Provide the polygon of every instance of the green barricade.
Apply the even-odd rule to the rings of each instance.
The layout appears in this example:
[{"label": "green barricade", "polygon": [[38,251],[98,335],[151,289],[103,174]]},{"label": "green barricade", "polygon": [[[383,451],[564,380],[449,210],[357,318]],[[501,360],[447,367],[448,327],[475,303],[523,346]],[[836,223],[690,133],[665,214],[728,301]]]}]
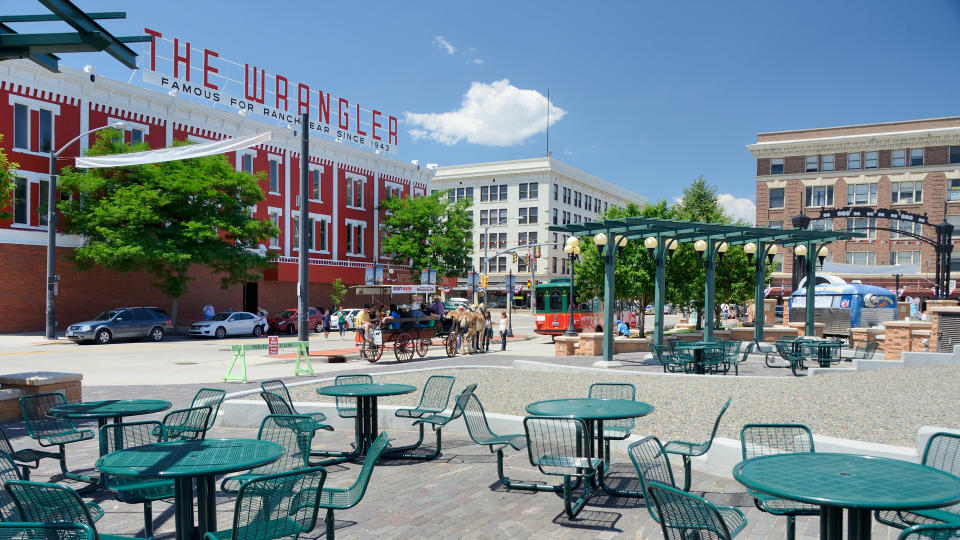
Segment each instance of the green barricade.
[{"label": "green barricade", "polygon": [[[247,375],[245,354],[247,351],[266,350],[270,348],[270,344],[244,344],[242,345],[233,345],[231,349],[233,353],[233,358],[224,376],[223,381],[238,381],[247,382]],[[297,360],[295,370],[295,376],[304,374],[313,376],[314,372],[309,356],[308,351],[309,342],[305,341],[293,341],[291,342],[282,342],[278,344],[278,349],[297,349]],[[232,374],[239,360],[240,366],[240,372],[237,376]],[[301,367],[302,363],[305,367]]]}]

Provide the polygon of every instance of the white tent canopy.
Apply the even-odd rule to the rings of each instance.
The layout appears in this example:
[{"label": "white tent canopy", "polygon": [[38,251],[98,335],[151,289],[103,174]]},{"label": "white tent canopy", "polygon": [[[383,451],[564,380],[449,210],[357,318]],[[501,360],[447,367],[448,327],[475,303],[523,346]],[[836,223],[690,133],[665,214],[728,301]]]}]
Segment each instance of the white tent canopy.
[{"label": "white tent canopy", "polygon": [[225,153],[256,145],[271,140],[272,133],[268,131],[263,133],[240,138],[227,139],[205,143],[176,146],[140,152],[99,156],[76,157],[76,168],[100,168],[138,165],[195,158]]},{"label": "white tent canopy", "polygon": [[908,275],[918,274],[919,270],[919,265],[915,264],[888,265],[859,265],[824,261],[822,268],[822,272],[841,274],[856,274],[893,275],[895,274]]}]

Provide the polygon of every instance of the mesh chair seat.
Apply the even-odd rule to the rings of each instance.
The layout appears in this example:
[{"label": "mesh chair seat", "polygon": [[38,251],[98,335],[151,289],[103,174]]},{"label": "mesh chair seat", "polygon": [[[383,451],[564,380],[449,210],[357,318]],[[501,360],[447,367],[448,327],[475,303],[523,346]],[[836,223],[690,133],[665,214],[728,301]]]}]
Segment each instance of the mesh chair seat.
[{"label": "mesh chair seat", "polygon": [[703,498],[652,480],[646,488],[651,500],[647,505],[655,508],[655,518],[660,524],[666,540],[684,540],[690,538],[716,538],[720,540],[730,540],[745,527],[747,520],[741,511],[737,508],[715,505]]},{"label": "mesh chair seat", "polygon": [[[27,522],[0,522],[0,540],[46,540],[50,539],[63,540],[95,540],[95,534],[89,525],[74,523],[49,523]],[[104,534],[99,536],[104,539]]]},{"label": "mesh chair seat", "polygon": [[173,489],[174,485],[172,480],[146,479],[131,479],[116,477],[111,477],[112,485],[109,487],[114,494],[116,499],[122,502],[133,504],[143,502],[146,500],[160,500],[174,497]]},{"label": "mesh chair seat", "polygon": [[455,378],[451,376],[432,376],[427,379],[419,404],[414,408],[409,408],[399,409],[395,412],[395,416],[409,418],[419,418],[425,414],[442,412],[446,409]]},{"label": "mesh chair seat", "polygon": [[[261,387],[263,391],[272,393],[284,398],[292,412],[287,413],[273,412],[270,414],[290,414],[297,415],[302,414],[297,411],[293,405],[292,399],[288,389],[283,381],[279,380],[269,380],[261,383]],[[327,420],[327,416],[321,412],[309,413],[317,424],[321,424]],[[319,429],[324,429],[330,426],[324,426]],[[334,429],[330,427],[331,432]]]},{"label": "mesh chair seat", "polygon": [[753,491],[748,489],[747,493],[756,499],[761,506],[763,510],[775,515],[819,515],[819,506],[789,500],[776,497]]},{"label": "mesh chair seat", "polygon": [[597,469],[602,461],[601,459],[597,458],[562,456],[540,456],[536,458],[537,463],[544,467],[571,468]]},{"label": "mesh chair seat", "polygon": [[275,474],[265,474],[245,482],[240,486],[234,507],[233,524],[229,530],[208,533],[206,539],[234,539],[253,538],[264,540],[296,536],[313,529],[316,523],[318,494],[326,478],[326,472],[321,466],[287,471]]},{"label": "mesh chair seat", "polygon": [[719,426],[720,421],[731,403],[732,398],[728,398],[716,418],[710,435],[708,439],[700,443],[685,441],[669,441],[664,446],[664,451],[682,456],[684,467],[684,491],[689,491],[691,486],[692,476],[692,467],[690,457],[700,456],[707,453],[711,447]]},{"label": "mesh chair seat", "polygon": [[58,445],[65,444],[87,440],[94,438],[94,432],[89,429],[81,429],[73,432],[51,435],[44,437],[49,443],[51,445]]},{"label": "mesh chair seat", "polygon": [[953,540],[960,539],[960,525],[952,522],[947,524],[926,524],[913,526],[903,531],[898,538],[898,540]]},{"label": "mesh chair seat", "polygon": [[284,448],[284,452],[280,459],[267,464],[249,470],[243,473],[225,478],[221,484],[221,489],[225,492],[232,493],[238,491],[244,483],[254,481],[266,475],[282,473],[307,467],[309,458],[311,441],[313,436],[315,423],[309,415],[269,415],[262,421],[256,440],[270,441],[278,444]]},{"label": "mesh chair seat", "polygon": [[[271,415],[290,416],[305,416],[298,414],[286,400],[280,395],[265,391],[261,391],[260,395],[266,403],[269,411]],[[324,414],[320,412],[308,415],[314,422],[314,431],[320,430],[335,431],[332,426],[320,423],[327,418]]]},{"label": "mesh chair seat", "polygon": [[[927,441],[921,461],[923,465],[929,466],[956,476],[960,473],[960,435],[951,433],[938,432],[932,435]],[[945,522],[960,522],[960,502],[952,505],[934,509],[918,510],[910,512],[882,511],[875,512],[876,520],[889,526],[902,529],[917,524],[933,524]]]},{"label": "mesh chair seat", "polygon": [[[336,396],[335,401],[338,414],[341,418],[355,418],[357,415],[357,398],[351,397],[344,397]],[[334,385],[361,384],[370,384],[374,382],[372,376],[364,374],[356,375],[340,375],[335,378]]]},{"label": "mesh chair seat", "polygon": [[603,427],[603,436],[605,439],[622,440],[628,439],[631,433],[631,428],[624,426],[609,426],[605,423]]},{"label": "mesh chair seat", "polygon": [[15,461],[28,462],[37,462],[42,459],[50,458],[57,459],[60,457],[55,453],[36,449],[21,449],[12,453],[12,456]]},{"label": "mesh chair seat", "polygon": [[195,395],[191,403],[190,408],[196,408],[205,406],[210,407],[210,414],[206,420],[205,431],[213,427],[221,405],[226,395],[226,391],[221,389],[205,388],[201,388]]},{"label": "mesh chair seat", "polygon": [[234,533],[236,533],[236,538],[259,538],[261,533],[265,529],[269,529],[273,535],[269,538],[276,538],[295,537],[302,533],[307,532],[302,525],[295,520],[287,517],[260,521],[254,524],[240,527],[235,531],[230,529],[217,531],[206,532],[205,539],[229,540],[234,537]]},{"label": "mesh chair seat", "polygon": [[669,441],[664,444],[664,450],[668,453],[690,456],[699,456],[706,452],[710,445],[709,441],[701,443],[688,442],[684,441]]}]

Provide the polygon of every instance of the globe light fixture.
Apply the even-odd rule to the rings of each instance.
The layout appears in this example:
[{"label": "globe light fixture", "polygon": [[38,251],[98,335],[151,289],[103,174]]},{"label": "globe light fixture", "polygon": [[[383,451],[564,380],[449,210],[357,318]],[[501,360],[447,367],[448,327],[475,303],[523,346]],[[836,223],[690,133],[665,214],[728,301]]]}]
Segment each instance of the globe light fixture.
[{"label": "globe light fixture", "polygon": [[652,257],[654,256],[654,253],[658,243],[657,239],[654,237],[647,237],[644,241],[644,245],[647,249],[649,256]]},{"label": "globe light fixture", "polygon": [[743,249],[748,259],[748,262],[752,264],[754,259],[754,256],[757,250],[757,246],[754,242],[750,242],[745,244]]},{"label": "globe light fixture", "polygon": [[719,261],[722,262],[725,254],[729,247],[728,243],[724,241],[725,242],[721,242],[721,243],[717,249]]},{"label": "globe light fixture", "polygon": [[824,261],[826,257],[829,253],[829,251],[826,245],[822,245],[817,252],[818,261],[822,268]]},{"label": "globe light fixture", "polygon": [[603,250],[607,243],[607,237],[605,233],[597,233],[593,238],[594,244],[597,248],[598,254],[603,255]]},{"label": "globe light fixture", "polygon": [[703,254],[707,247],[707,242],[703,240],[697,240],[694,244],[694,248],[697,253],[699,261],[702,263],[703,261]]},{"label": "globe light fixture", "polygon": [[667,242],[668,255],[668,259],[672,259],[673,254],[679,245],[678,241],[676,239],[672,239]]},{"label": "globe light fixture", "polygon": [[768,264],[773,264],[774,259],[776,254],[778,253],[778,249],[777,245],[772,245],[767,252],[768,262]]}]

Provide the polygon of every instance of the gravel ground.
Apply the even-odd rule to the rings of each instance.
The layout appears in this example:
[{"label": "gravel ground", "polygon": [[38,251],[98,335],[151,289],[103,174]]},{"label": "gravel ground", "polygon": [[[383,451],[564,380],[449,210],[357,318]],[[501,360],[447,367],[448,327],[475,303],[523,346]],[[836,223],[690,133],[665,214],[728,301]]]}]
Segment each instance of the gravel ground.
[{"label": "gravel ground", "polygon": [[[917,429],[923,425],[960,428],[960,408],[956,407],[955,397],[960,384],[960,367],[925,367],[905,369],[892,369],[799,378],[657,377],[639,375],[537,372],[512,369],[453,369],[392,375],[377,374],[376,381],[412,384],[421,389],[429,375],[452,375],[457,377],[454,393],[471,383],[478,383],[477,394],[487,411],[524,416],[524,405],[534,401],[587,395],[589,385],[594,382],[629,382],[637,387],[637,399],[654,405],[654,413],[637,421],[636,434],[656,434],[661,439],[701,440],[708,436],[716,415],[726,398],[732,397],[733,401],[719,428],[718,436],[739,440],[740,426],[754,422],[794,422],[806,424],[815,434],[909,447],[915,446]],[[326,401],[314,391],[316,385],[290,388],[294,401]],[[382,404],[414,406],[420,398],[418,393],[379,399]]]}]

